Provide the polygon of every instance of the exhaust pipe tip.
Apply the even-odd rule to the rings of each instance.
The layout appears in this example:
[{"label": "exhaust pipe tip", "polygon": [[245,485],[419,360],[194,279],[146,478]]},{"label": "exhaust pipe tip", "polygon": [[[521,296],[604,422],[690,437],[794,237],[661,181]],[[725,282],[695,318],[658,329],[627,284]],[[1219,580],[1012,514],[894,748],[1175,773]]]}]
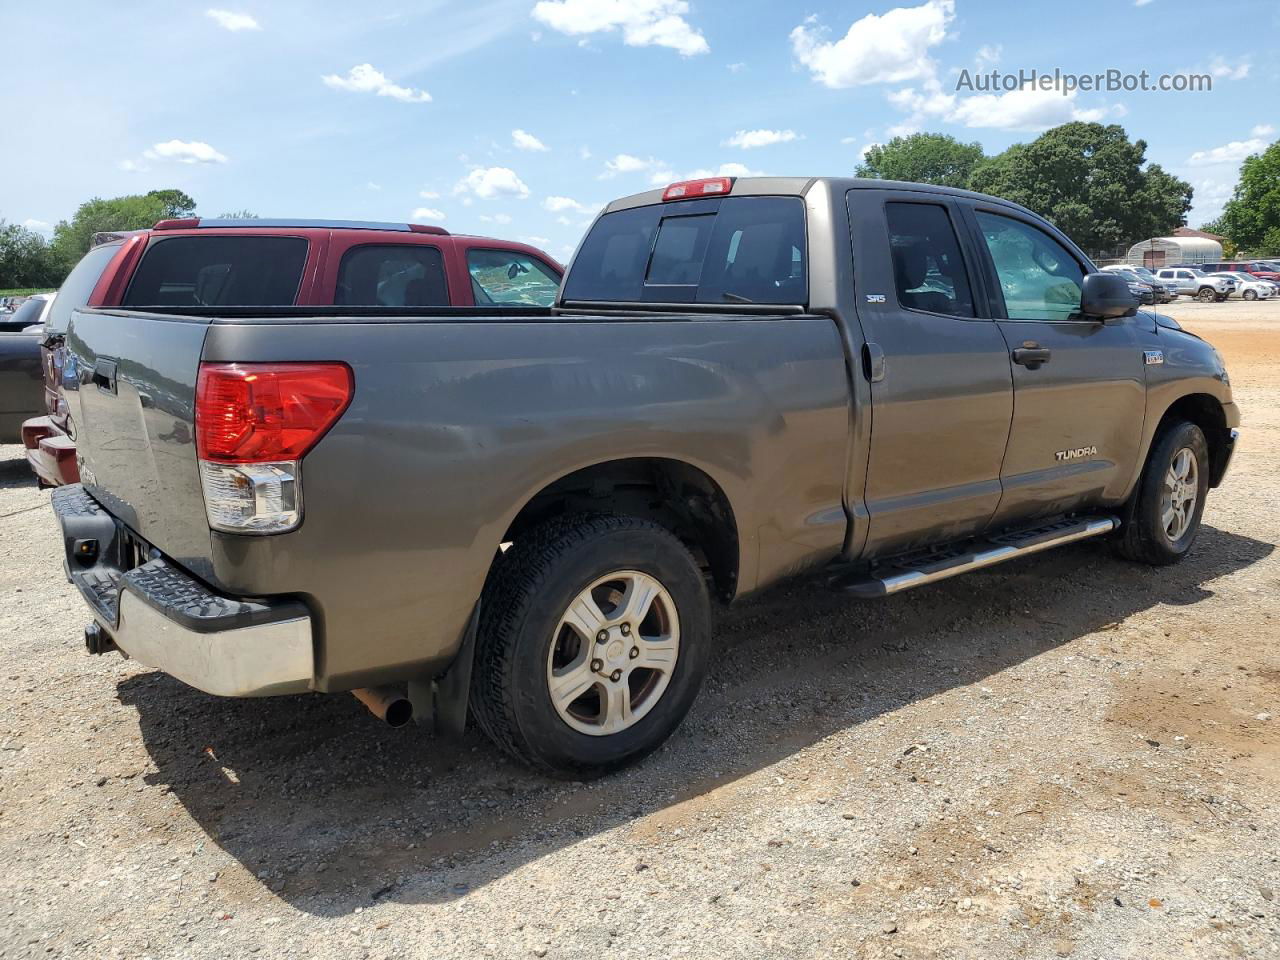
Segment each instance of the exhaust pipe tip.
[{"label": "exhaust pipe tip", "polygon": [[399,728],[409,723],[413,716],[413,706],[404,689],[393,685],[386,685],[378,687],[359,688],[352,691],[353,695],[377,717],[393,728]]},{"label": "exhaust pipe tip", "polygon": [[87,653],[94,655],[101,655],[116,649],[116,645],[108,633],[96,622],[96,621],[88,624],[84,629],[84,637]]}]

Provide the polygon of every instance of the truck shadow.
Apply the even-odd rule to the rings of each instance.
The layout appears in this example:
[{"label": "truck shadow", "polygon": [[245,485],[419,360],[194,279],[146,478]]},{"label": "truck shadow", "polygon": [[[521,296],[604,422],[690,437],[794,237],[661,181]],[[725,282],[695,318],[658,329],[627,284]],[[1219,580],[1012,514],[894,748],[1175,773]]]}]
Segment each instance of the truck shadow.
[{"label": "truck shadow", "polygon": [[[147,782],[169,788],[207,835],[258,879],[239,891],[248,900],[269,891],[302,912],[337,917],[385,899],[408,903],[449,901],[570,844],[653,813],[644,830],[656,836],[682,818],[678,805],[715,791],[733,791],[741,779],[837,732],[956,687],[972,684],[1156,605],[1190,606],[1212,595],[1211,582],[1269,556],[1273,545],[1206,526],[1192,558],[1173,568],[1154,569],[1116,561],[1102,543],[1079,544],[879,602],[861,603],[827,591],[820,577],[792,582],[721,614],[715,634],[723,652],[691,715],[664,748],[636,768],[591,784],[550,781],[508,761],[475,732],[456,742],[433,741],[411,727],[396,732],[380,725],[350,696],[306,696],[258,700],[227,700],[206,696],[156,672],[134,676],[118,686],[120,700],[137,708],[144,743],[158,769]],[[640,843],[633,870],[644,870]]]}]

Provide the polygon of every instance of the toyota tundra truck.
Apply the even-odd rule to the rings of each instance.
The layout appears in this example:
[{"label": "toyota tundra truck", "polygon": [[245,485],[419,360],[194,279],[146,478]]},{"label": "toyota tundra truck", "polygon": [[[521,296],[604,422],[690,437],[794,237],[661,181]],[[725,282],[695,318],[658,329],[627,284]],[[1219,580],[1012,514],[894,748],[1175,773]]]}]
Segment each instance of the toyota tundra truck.
[{"label": "toyota tundra truck", "polygon": [[946,188],[875,180],[759,177],[685,181],[609,203],[584,236],[551,308],[532,314],[493,306],[395,309],[376,306],[209,307],[160,303],[76,310],[68,325],[65,394],[82,481],[53,492],[68,574],[90,608],[89,652],[117,651],[208,693],[236,697],[350,690],[393,725],[413,717],[446,733],[473,721],[505,752],[551,774],[584,777],[615,769],[652,751],[681,723],[715,655],[711,608],[810,570],[853,598],[879,598],[1086,538],[1109,537],[1127,559],[1169,565],[1192,550],[1208,491],[1221,483],[1235,448],[1239,416],[1220,354],[1169,319],[1139,311],[1123,277],[1099,271],[1070,239],[1028,210],[1000,199]]}]

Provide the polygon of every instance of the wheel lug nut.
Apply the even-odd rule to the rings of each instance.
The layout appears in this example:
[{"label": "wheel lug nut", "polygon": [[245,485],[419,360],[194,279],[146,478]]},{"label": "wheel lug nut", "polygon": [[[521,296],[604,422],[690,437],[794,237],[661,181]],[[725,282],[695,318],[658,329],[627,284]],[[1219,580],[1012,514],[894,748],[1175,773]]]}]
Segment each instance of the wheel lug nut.
[{"label": "wheel lug nut", "polygon": [[610,677],[613,682],[616,682],[620,680],[622,676],[622,671],[619,669],[615,669],[610,676]]},{"label": "wheel lug nut", "polygon": [[590,664],[592,672],[598,672],[602,669],[603,665],[603,661],[599,659],[593,659]]},{"label": "wheel lug nut", "polygon": [[632,660],[637,659],[640,653],[638,647],[632,647],[629,655]]},{"label": "wheel lug nut", "polygon": [[620,631],[623,636],[629,636],[631,633],[631,626],[627,623],[623,623],[620,628]]},{"label": "wheel lug nut", "polygon": [[597,633],[596,637],[597,643],[606,643],[609,638],[608,630],[602,629]]}]

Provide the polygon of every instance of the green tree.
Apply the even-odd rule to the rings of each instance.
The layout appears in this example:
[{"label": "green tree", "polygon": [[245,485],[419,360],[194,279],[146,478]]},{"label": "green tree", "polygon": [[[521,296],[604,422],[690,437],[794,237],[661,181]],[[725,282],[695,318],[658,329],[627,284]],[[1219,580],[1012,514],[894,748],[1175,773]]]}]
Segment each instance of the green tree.
[{"label": "green tree", "polygon": [[1073,122],[1051,129],[1029,143],[1016,145],[976,165],[968,185],[973,189],[1012,200],[1048,218],[1087,251],[1108,251],[1150,236],[1167,234],[1184,222],[1191,203],[1192,186],[1154,164],[1145,166],[1146,141],[1130,141],[1121,125]]},{"label": "green tree", "polygon": [[1274,254],[1280,251],[1280,139],[1261,152],[1245,159],[1241,168],[1240,179],[1220,218],[1205,228],[1226,237],[1240,248],[1255,254]]},{"label": "green tree", "polygon": [[106,199],[94,198],[81,204],[70,221],[61,221],[55,226],[52,247],[54,257],[63,277],[89,249],[93,234],[100,232],[121,231],[148,228],[161,219],[191,216],[195,211],[195,201],[180,190],[156,190],[145,194],[124,196]]},{"label": "green tree", "polygon": [[856,176],[935,184],[953,187],[967,187],[972,170],[984,157],[983,147],[977,142],[963,143],[948,135],[931,133],[918,133],[905,137],[895,137],[886,144],[871,146],[856,171]]},{"label": "green tree", "polygon": [[19,224],[10,224],[0,219],[0,289],[54,286],[60,281],[61,277],[48,243],[42,235]]}]

